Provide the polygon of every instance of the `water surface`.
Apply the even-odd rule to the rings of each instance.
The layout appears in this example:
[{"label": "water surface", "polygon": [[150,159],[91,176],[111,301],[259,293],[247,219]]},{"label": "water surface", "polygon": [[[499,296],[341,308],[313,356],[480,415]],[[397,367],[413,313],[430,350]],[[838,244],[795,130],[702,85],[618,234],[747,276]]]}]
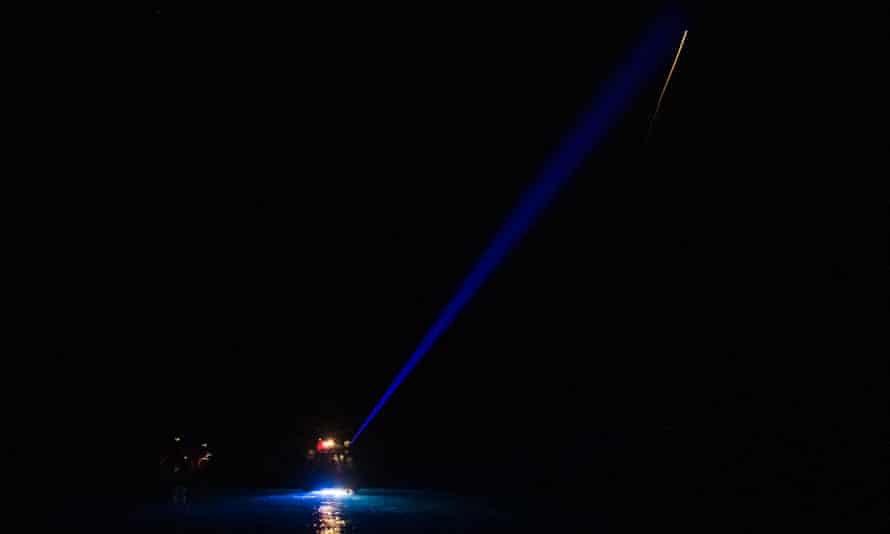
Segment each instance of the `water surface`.
[{"label": "water surface", "polygon": [[184,504],[162,503],[140,506],[129,515],[127,528],[131,531],[151,532],[299,532],[323,534],[411,532],[507,532],[525,531],[544,532],[569,531],[592,531],[592,524],[543,505],[535,506],[531,501],[521,502],[513,498],[507,499],[420,491],[364,490],[350,496],[334,497],[299,491],[256,492],[249,494],[194,497]]}]

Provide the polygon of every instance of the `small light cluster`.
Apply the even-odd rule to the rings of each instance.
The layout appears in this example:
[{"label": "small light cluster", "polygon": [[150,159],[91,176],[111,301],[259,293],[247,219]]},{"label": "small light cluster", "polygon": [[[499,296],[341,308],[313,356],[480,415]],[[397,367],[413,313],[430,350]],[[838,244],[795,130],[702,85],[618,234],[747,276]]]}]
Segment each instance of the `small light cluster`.
[{"label": "small light cluster", "polygon": [[353,494],[353,490],[348,488],[326,488],[317,490],[311,492],[312,495],[322,496],[337,497],[342,497],[349,496]]}]

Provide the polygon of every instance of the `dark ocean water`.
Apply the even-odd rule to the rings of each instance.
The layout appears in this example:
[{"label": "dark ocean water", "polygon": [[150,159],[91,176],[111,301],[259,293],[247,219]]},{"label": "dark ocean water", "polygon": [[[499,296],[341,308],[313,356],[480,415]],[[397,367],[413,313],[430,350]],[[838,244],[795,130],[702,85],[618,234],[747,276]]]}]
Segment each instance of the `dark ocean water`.
[{"label": "dark ocean water", "polygon": [[148,503],[134,506],[113,524],[89,521],[89,510],[80,509],[84,527],[92,524],[94,531],[118,530],[132,532],[284,532],[329,534],[348,533],[429,532],[583,532],[600,531],[592,513],[579,509],[572,513],[552,504],[535,503],[527,499],[469,496],[433,492],[366,489],[350,496],[338,497],[323,496],[299,491],[274,491],[192,497],[185,503]]}]

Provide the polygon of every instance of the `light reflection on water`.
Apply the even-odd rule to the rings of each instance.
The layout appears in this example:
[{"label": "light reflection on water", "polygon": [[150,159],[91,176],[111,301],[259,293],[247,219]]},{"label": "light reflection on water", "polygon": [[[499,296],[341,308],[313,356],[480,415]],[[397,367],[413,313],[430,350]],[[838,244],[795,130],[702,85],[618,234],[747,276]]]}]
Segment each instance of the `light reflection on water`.
[{"label": "light reflection on water", "polygon": [[342,513],[341,504],[335,500],[325,500],[318,504],[314,513],[314,518],[313,525],[316,534],[344,534],[347,530],[348,524]]},{"label": "light reflection on water", "polygon": [[511,532],[557,532],[561,525],[584,525],[583,531],[592,531],[593,515],[586,512],[579,517],[553,513],[554,509],[564,510],[566,506],[550,501],[545,503],[538,499],[496,498],[488,496],[463,496],[437,492],[367,489],[348,496],[326,496],[315,492],[274,490],[200,496],[184,505],[162,504],[150,505],[129,515],[132,526],[139,526],[142,532],[168,532],[171,524],[184,531],[192,529],[225,533],[252,531],[261,526],[264,532],[308,533],[315,534],[387,533],[448,532],[474,533]]}]

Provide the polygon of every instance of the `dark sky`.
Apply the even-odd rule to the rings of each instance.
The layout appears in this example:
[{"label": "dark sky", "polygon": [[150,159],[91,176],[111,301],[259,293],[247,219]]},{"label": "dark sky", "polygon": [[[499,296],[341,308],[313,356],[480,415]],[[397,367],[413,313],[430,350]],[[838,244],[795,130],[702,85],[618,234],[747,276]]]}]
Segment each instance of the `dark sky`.
[{"label": "dark sky", "polygon": [[[24,86],[39,103],[21,135],[37,139],[17,221],[21,329],[26,375],[35,378],[20,418],[50,451],[60,446],[86,461],[68,467],[74,473],[123,455],[154,462],[155,445],[180,432],[213,440],[238,481],[268,475],[322,431],[352,434],[440,312],[525,187],[657,10],[619,13],[416,13],[408,24],[392,13],[163,11],[50,48],[43,61],[27,64],[41,77]],[[817,71],[804,54],[760,41],[774,52],[767,62],[753,62],[717,23],[690,12],[690,35],[650,144],[642,142],[663,78],[655,79],[362,436],[360,455],[378,477],[412,485],[466,481],[656,480],[694,471],[702,481],[725,469],[747,484],[770,470],[756,451],[759,440],[778,440],[782,453],[807,463],[821,448],[781,437],[819,426],[819,416],[801,412],[798,399],[819,390],[826,352],[850,346],[853,326],[836,317],[857,279],[852,242],[841,233],[854,216],[845,206],[817,211],[806,194],[833,190],[807,174],[821,165],[807,146],[806,88]],[[795,491],[797,482],[785,480],[776,492]]]}]

